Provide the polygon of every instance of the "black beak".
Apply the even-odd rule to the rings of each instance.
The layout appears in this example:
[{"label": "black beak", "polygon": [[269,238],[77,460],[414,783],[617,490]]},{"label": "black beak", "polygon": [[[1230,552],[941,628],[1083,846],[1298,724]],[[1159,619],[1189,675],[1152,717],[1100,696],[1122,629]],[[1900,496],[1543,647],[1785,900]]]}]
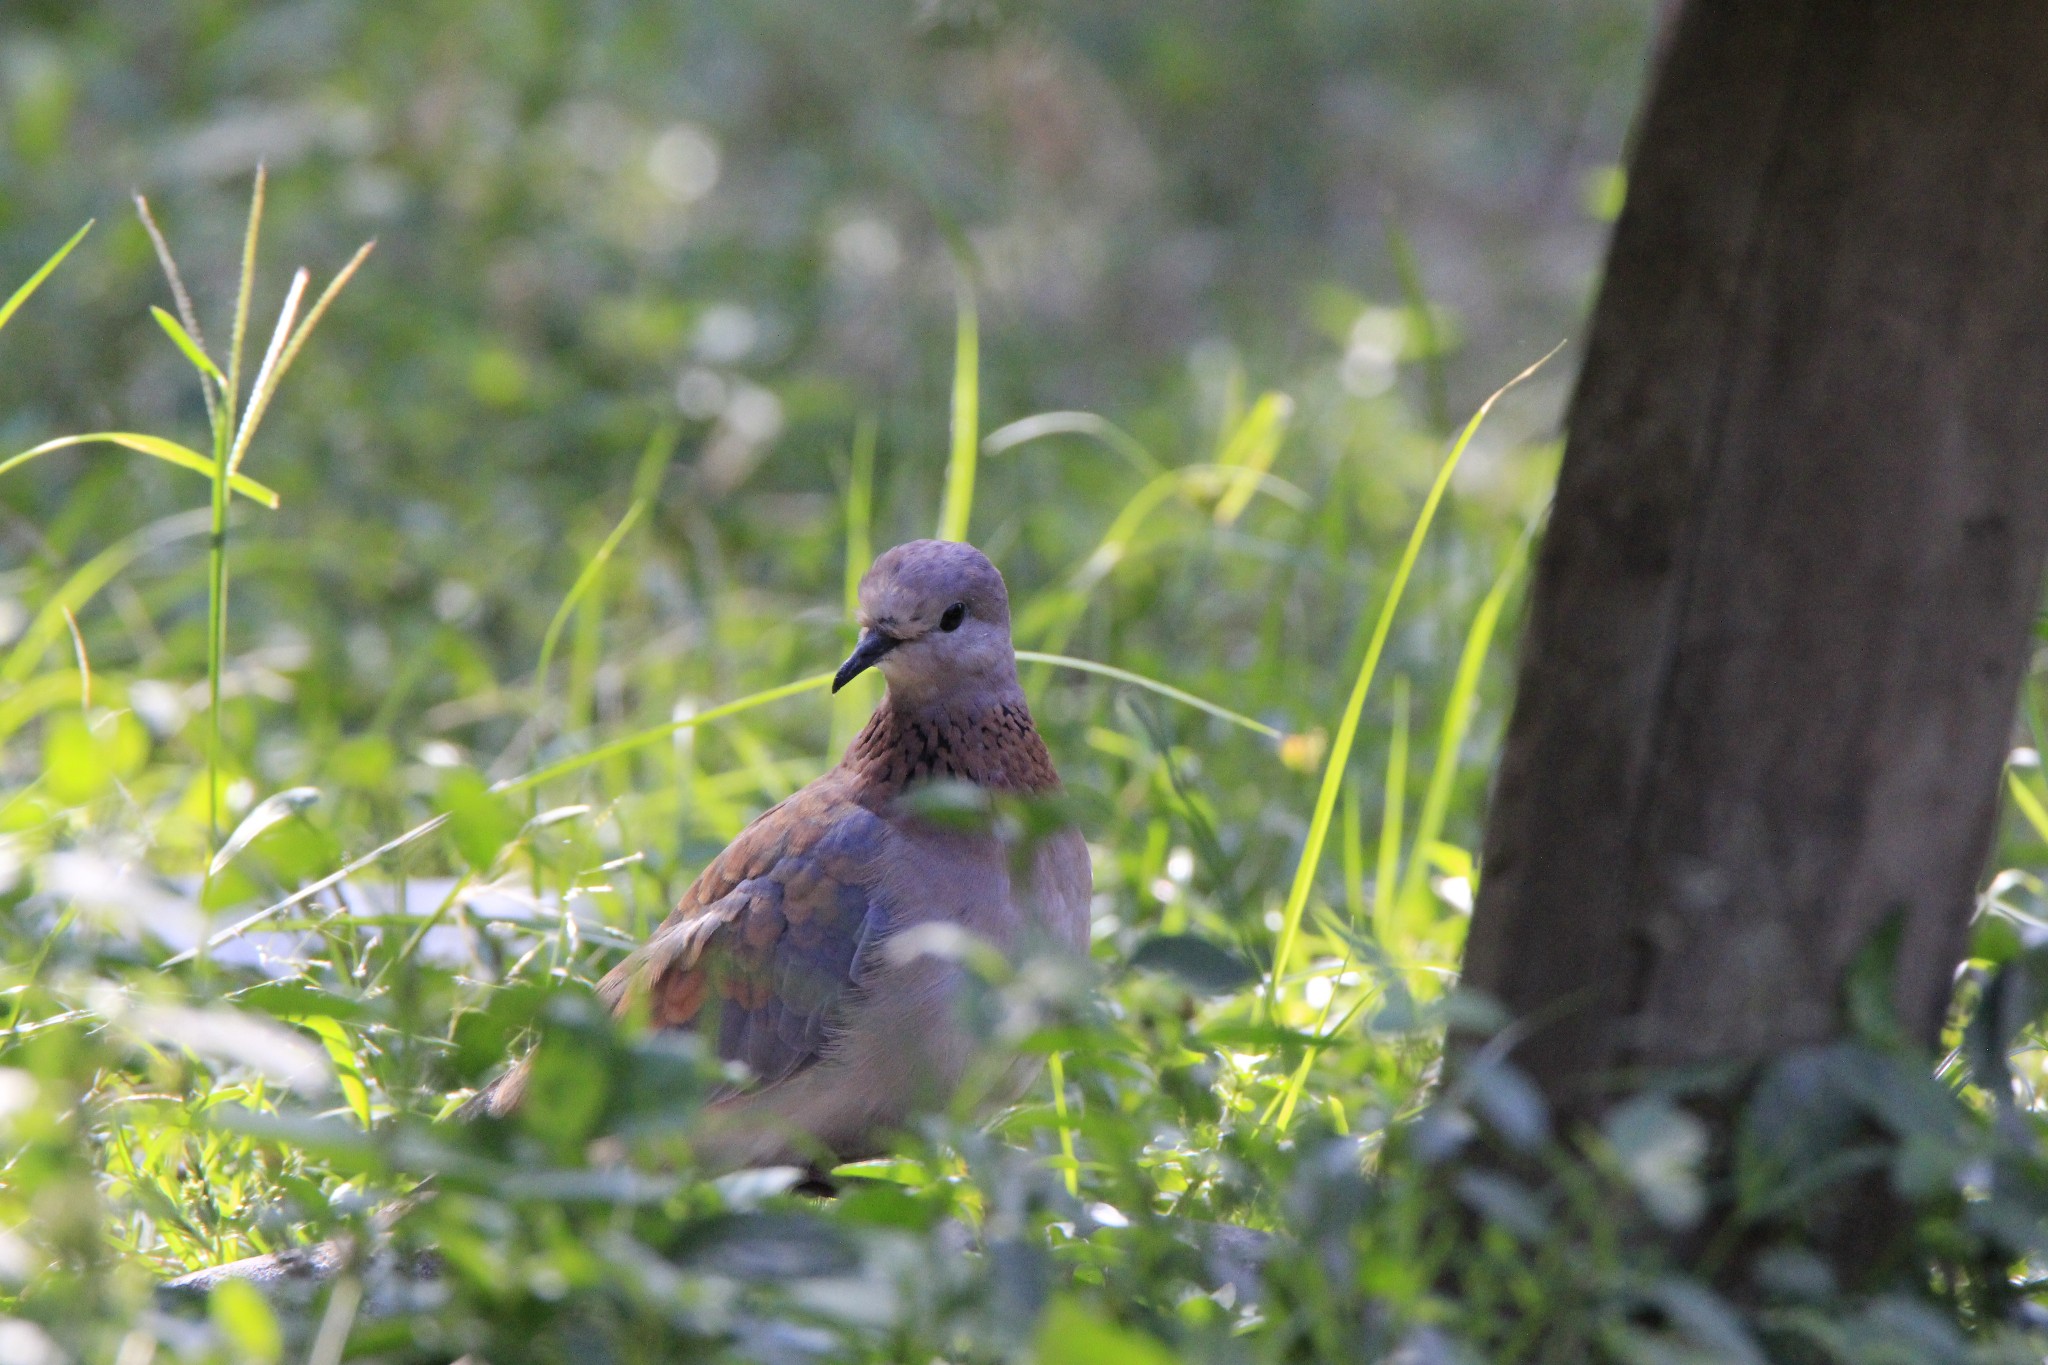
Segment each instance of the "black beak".
[{"label": "black beak", "polygon": [[871,629],[863,633],[854,651],[843,663],[833,678],[832,691],[836,693],[855,677],[870,668],[901,643],[898,639]]}]

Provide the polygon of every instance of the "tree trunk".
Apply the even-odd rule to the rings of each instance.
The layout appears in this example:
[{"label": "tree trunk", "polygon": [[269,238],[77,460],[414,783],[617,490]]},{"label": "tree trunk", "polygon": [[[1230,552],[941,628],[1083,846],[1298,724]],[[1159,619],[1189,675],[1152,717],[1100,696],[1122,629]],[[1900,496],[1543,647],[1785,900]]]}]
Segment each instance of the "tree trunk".
[{"label": "tree trunk", "polygon": [[2023,0],[1713,0],[1679,16],[1644,120],[1568,427],[1568,448],[1535,583],[1516,702],[1491,815],[1464,979],[1531,1024],[1514,1055],[1556,1103],[1581,1111],[1615,1067],[1758,1059],[1837,1034],[1845,971],[1893,911],[1904,916],[1892,1001],[1906,1031],[1931,1043],[1941,1023],[1996,820],[1999,781],[2048,543],[2048,3]]}]

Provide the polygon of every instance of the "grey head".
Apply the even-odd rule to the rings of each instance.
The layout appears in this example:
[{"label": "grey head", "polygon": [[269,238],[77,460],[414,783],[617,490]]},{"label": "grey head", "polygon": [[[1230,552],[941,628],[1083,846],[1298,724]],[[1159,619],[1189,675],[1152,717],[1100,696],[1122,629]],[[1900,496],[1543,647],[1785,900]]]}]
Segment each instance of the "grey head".
[{"label": "grey head", "polygon": [[880,555],[860,582],[857,620],[863,631],[856,648],[834,677],[834,692],[871,666],[880,669],[895,700],[917,704],[967,705],[1008,699],[1018,691],[1006,586],[1000,572],[978,549],[961,542],[918,540],[896,546]]}]

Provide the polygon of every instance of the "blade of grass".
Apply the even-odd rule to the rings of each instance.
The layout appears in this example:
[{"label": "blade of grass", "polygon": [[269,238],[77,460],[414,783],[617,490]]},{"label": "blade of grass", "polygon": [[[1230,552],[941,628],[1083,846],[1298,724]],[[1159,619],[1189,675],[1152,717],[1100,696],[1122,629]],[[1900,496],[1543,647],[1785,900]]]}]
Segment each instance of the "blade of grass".
[{"label": "blade of grass", "polygon": [[1302,490],[1264,471],[1241,471],[1219,464],[1193,464],[1167,471],[1146,484],[1121,508],[1097,546],[1070,575],[1071,587],[1083,593],[1093,590],[1126,556],[1136,536],[1159,506],[1177,493],[1198,494],[1212,487],[1217,478],[1242,478],[1256,492],[1263,492],[1297,508],[1307,506],[1308,496]]},{"label": "blade of grass", "polygon": [[1394,682],[1394,714],[1383,794],[1382,820],[1376,866],[1374,904],[1374,934],[1384,950],[1391,947],[1404,811],[1409,742],[1409,683],[1406,675],[1396,675]]},{"label": "blade of grass", "polygon": [[1271,390],[1261,395],[1220,450],[1215,462],[1234,471],[1226,490],[1215,505],[1214,518],[1219,526],[1231,526],[1248,505],[1256,489],[1257,476],[1267,473],[1277,456],[1294,406],[1291,397]]},{"label": "blade of grass", "polygon": [[533,686],[537,699],[545,695],[547,677],[561,633],[570,617],[601,575],[618,546],[648,508],[648,501],[643,498],[635,500],[583,567],[573,585],[553,616],[543,636]]},{"label": "blade of grass", "polygon": [[[1312,1044],[1305,1048],[1303,1057],[1280,1092],[1261,1115],[1257,1123],[1260,1130],[1273,1121],[1280,1136],[1286,1133],[1320,1049],[1318,1045]],[[1376,995],[1372,990],[1363,990],[1333,1027],[1329,1026],[1329,1017],[1335,1001],[1335,990],[1320,1011],[1315,1030],[1318,1036],[1326,1038],[1340,1034]],[[1353,959],[1348,955],[1336,975],[1340,978],[1348,971]]]},{"label": "blade of grass", "polygon": [[1425,850],[1440,838],[1454,788],[1462,746],[1472,718],[1477,686],[1502,612],[1525,567],[1538,519],[1533,519],[1513,545],[1468,628],[1442,718],[1430,780],[1426,788],[1400,890],[1399,904],[1405,909],[1420,897],[1427,872]]},{"label": "blade of grass", "polygon": [[762,705],[828,686],[834,674],[822,673],[773,688],[661,725],[644,729],[524,775],[494,783],[491,790],[502,793],[519,792],[592,765],[613,756],[668,739],[676,733]]},{"label": "blade of grass", "polygon": [[1048,1072],[1052,1087],[1053,1101],[1062,1156],[1062,1172],[1064,1185],[1069,1195],[1075,1197],[1079,1196],[1078,1167],[1074,1138],[1067,1101],[1063,1059],[1063,1053],[1054,1050],[1048,1056]]},{"label": "blade of grass", "polygon": [[1286,737],[1282,731],[1183,690],[1132,671],[1093,661],[1036,651],[1018,650],[1015,655],[1019,661],[1065,668],[1109,678],[1146,689],[1271,739],[1280,740]]},{"label": "blade of grass", "polygon": [[[0,462],[0,475],[42,455],[62,449],[96,443],[105,443],[152,456],[173,465],[200,473],[212,481],[217,467],[214,461],[198,451],[161,437],[131,432],[94,432],[56,438],[21,452]],[[272,510],[280,506],[280,497],[275,491],[248,477],[236,474],[227,481],[233,491]]]},{"label": "blade of grass", "polygon": [[1032,441],[1056,435],[1082,435],[1090,437],[1122,456],[1142,476],[1151,478],[1163,470],[1157,459],[1139,442],[1121,428],[1094,413],[1082,411],[1054,411],[1027,417],[998,428],[982,440],[982,449],[986,454],[997,455]]},{"label": "blade of grass", "polygon": [[61,609],[73,644],[75,659],[79,675],[81,699],[80,703],[81,711],[89,713],[91,709],[92,679],[88,653],[74,613],[66,606]]},{"label": "blade of grass", "polygon": [[1284,908],[1266,995],[1269,1015],[1276,1006],[1280,982],[1284,979],[1291,959],[1357,731],[1360,716],[1398,605],[1451,477],[1477,429],[1500,398],[1532,374],[1558,351],[1554,349],[1508,382],[1484,401],[1457,437],[1425,499],[1380,611],[1328,757],[1309,829]]},{"label": "blade of grass", "polygon": [[2016,772],[2008,768],[2006,773],[2009,790],[2017,807],[2040,839],[2048,843],[2048,810],[2037,796],[2029,789]]},{"label": "blade of grass", "polygon": [[200,374],[204,391],[204,379],[210,378],[223,387],[228,382],[213,360],[205,353],[177,319],[158,306],[152,305],[150,312],[161,328]]},{"label": "blade of grass", "polygon": [[963,269],[957,287],[956,318],[956,350],[952,390],[950,455],[937,538],[964,542],[968,537],[975,486],[979,445],[979,355],[978,316],[973,288]]},{"label": "blade of grass", "polygon": [[96,220],[89,220],[73,236],[39,267],[0,307],[0,330],[4,328],[12,317],[54,272],[91,229]]}]

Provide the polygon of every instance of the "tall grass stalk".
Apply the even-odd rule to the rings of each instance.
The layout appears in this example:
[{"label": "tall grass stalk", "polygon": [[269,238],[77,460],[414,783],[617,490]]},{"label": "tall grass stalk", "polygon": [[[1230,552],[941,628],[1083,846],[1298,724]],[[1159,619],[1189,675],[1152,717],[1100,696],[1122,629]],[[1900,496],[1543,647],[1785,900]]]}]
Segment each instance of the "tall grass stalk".
[{"label": "tall grass stalk", "polygon": [[35,293],[90,231],[96,220],[88,220],[20,286],[11,294],[4,304],[0,304],[0,329],[4,329],[9,320]]},{"label": "tall grass stalk", "polygon": [[648,500],[636,498],[584,565],[551,619],[543,635],[532,686],[537,704],[545,698],[548,675],[561,634],[568,621],[594,587],[621,543],[648,509]]},{"label": "tall grass stalk", "polygon": [[1124,458],[1138,474],[1149,479],[1163,471],[1160,463],[1143,444],[1120,427],[1095,413],[1082,411],[1052,411],[1017,420],[991,432],[982,442],[983,453],[998,455],[1029,442],[1057,435],[1080,435],[1090,437]]},{"label": "tall grass stalk", "polygon": [[968,540],[980,444],[979,426],[979,351],[978,314],[972,285],[963,268],[957,288],[955,361],[952,388],[950,453],[937,538],[956,542]]},{"label": "tall grass stalk", "polygon": [[1063,1184],[1071,1197],[1079,1197],[1079,1167],[1073,1130],[1070,1121],[1063,1053],[1055,1051],[1048,1055],[1047,1068],[1052,1089],[1053,1103],[1060,1147]]},{"label": "tall grass stalk", "polygon": [[1516,539],[1468,628],[1442,717],[1430,779],[1426,787],[1401,884],[1398,903],[1404,914],[1420,899],[1427,870],[1427,850],[1440,838],[1453,794],[1462,748],[1474,711],[1478,683],[1503,611],[1525,568],[1539,517]]},{"label": "tall grass stalk", "polygon": [[1232,526],[1249,504],[1260,479],[1275,462],[1293,411],[1293,400],[1284,393],[1269,391],[1262,394],[1222,444],[1215,463],[1231,471],[1226,488],[1216,503],[1213,515],[1217,526]]},{"label": "tall grass stalk", "polygon": [[1393,923],[1396,907],[1409,751],[1410,685],[1405,674],[1394,677],[1394,712],[1383,792],[1381,830],[1376,863],[1374,905],[1374,934],[1382,946],[1393,941]]},{"label": "tall grass stalk", "polygon": [[240,474],[260,422],[288,370],[324,314],[373,249],[375,242],[365,243],[331,281],[302,320],[298,314],[310,277],[303,268],[294,273],[270,341],[243,403],[243,369],[268,178],[260,165],[255,175],[246,225],[225,370],[208,352],[192,300],[174,256],[144,197],[136,196],[137,211],[169,284],[179,314],[175,319],[158,307],[151,314],[196,371],[208,412],[212,459],[159,437],[103,432],[48,443],[0,465],[0,471],[46,450],[93,441],[111,442],[205,473],[210,481],[208,577],[207,689],[208,693],[207,792],[209,871],[221,839],[221,688],[225,665],[228,610],[227,536],[231,493],[239,491],[275,509],[278,495]]},{"label": "tall grass stalk", "polygon": [[1308,833],[1285,904],[1268,984],[1267,1007],[1269,1014],[1277,1009],[1279,990],[1290,964],[1359,725],[1360,716],[1403,593],[1450,480],[1479,426],[1500,398],[1531,375],[1557,353],[1557,347],[1495,391],[1482,403],[1454,442],[1431,487],[1406,544],[1374,626],[1368,646],[1340,721],[1326,762]]}]

